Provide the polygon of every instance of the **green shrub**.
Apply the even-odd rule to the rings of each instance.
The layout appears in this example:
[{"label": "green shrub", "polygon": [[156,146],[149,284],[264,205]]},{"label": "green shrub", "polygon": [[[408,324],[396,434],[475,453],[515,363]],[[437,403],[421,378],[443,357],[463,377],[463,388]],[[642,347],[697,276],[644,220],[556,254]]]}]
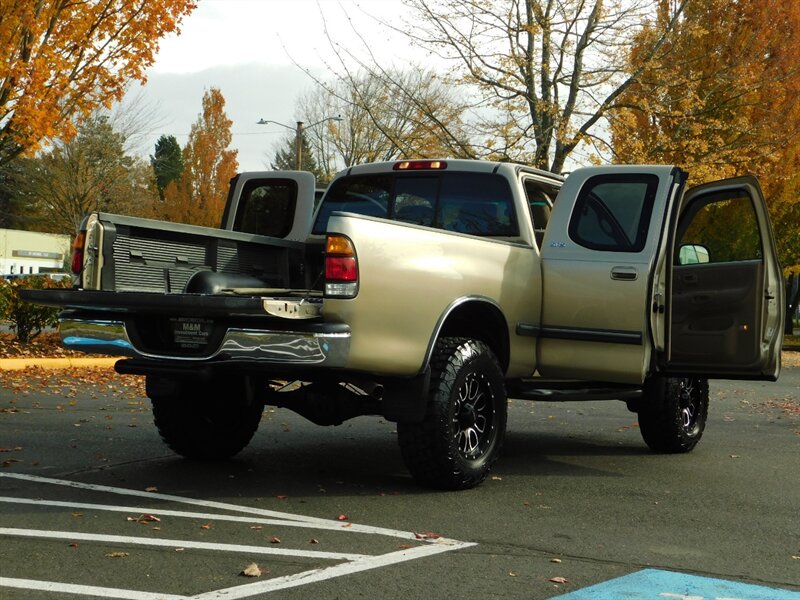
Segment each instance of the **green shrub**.
[{"label": "green shrub", "polygon": [[3,280],[0,284],[0,316],[5,320],[10,322],[11,327],[15,330],[17,339],[22,343],[26,343],[41,333],[44,328],[57,325],[59,309],[31,304],[22,300],[18,290],[28,288],[36,289],[65,288],[71,287],[71,281],[67,279],[56,281],[44,276],[30,276],[9,281]]}]

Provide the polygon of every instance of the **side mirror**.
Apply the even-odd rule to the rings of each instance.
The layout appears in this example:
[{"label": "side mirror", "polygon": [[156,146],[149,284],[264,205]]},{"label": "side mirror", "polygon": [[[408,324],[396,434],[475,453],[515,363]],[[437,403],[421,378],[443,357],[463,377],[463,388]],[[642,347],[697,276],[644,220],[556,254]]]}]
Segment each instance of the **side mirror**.
[{"label": "side mirror", "polygon": [[678,261],[678,265],[704,264],[710,262],[709,250],[704,246],[697,244],[687,244],[681,246],[679,250]]}]

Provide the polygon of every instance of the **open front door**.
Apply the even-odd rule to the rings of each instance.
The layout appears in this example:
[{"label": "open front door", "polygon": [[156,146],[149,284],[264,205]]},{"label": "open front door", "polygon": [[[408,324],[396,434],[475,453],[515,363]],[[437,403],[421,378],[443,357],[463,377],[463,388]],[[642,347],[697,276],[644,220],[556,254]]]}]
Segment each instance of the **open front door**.
[{"label": "open front door", "polygon": [[[677,375],[698,375],[705,378],[758,379],[775,380],[779,376],[783,325],[784,285],[765,202],[757,181],[754,177],[742,177],[703,185],[688,190],[677,209],[677,220],[673,217],[671,243],[666,256],[669,267],[665,269],[665,302],[654,295],[654,321],[661,321],[664,328],[664,343],[659,349],[659,371]],[[660,330],[654,323],[653,332]]]}]

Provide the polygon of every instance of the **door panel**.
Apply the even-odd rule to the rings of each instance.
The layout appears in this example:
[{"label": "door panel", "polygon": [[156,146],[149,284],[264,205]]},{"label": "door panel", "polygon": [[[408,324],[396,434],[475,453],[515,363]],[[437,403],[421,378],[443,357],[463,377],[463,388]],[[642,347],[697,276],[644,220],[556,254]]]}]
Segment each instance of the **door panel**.
[{"label": "door panel", "polygon": [[721,366],[752,366],[759,361],[758,339],[754,315],[759,315],[762,299],[754,282],[763,280],[763,265],[760,260],[740,263],[698,264],[675,267],[673,279],[672,332],[672,364],[693,364],[698,360]]}]

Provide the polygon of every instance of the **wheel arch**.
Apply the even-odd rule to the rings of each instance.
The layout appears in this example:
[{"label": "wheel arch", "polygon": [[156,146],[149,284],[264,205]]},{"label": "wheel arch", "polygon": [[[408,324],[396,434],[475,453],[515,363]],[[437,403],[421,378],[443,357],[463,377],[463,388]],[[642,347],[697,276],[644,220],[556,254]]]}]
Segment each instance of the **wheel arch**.
[{"label": "wheel arch", "polygon": [[448,306],[439,319],[429,342],[423,365],[423,370],[429,365],[437,340],[443,337],[465,337],[480,340],[487,344],[497,358],[504,373],[507,371],[510,361],[510,341],[507,321],[498,304],[490,298],[481,296],[468,296],[457,299]]}]

